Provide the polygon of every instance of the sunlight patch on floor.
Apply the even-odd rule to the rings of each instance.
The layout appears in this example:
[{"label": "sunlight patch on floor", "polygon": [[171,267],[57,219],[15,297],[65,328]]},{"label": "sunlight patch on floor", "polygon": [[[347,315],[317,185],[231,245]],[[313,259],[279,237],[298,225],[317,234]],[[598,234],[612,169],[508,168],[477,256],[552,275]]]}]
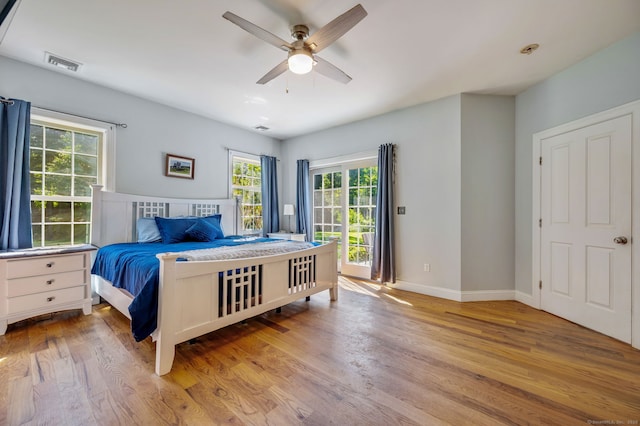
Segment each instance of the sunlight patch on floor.
[{"label": "sunlight patch on floor", "polygon": [[400,304],[403,304],[409,306],[413,306],[411,303],[386,293],[382,295]]},{"label": "sunlight patch on floor", "polygon": [[339,279],[339,284],[342,289],[378,298],[384,297],[397,303],[409,306],[414,306],[410,303],[398,297],[385,293],[390,289],[380,284],[357,280],[353,280],[342,275]]},{"label": "sunlight patch on floor", "polygon": [[356,283],[345,277],[341,277],[339,281],[340,288],[345,290],[363,294],[377,298],[381,297],[380,296],[367,289],[363,287],[362,283]]}]

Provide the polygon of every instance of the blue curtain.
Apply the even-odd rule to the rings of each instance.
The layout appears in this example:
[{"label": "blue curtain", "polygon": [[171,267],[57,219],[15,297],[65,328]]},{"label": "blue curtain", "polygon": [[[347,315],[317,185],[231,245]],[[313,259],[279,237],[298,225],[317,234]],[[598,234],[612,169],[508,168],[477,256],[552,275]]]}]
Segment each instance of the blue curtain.
[{"label": "blue curtain", "polygon": [[371,279],[381,281],[382,283],[389,282],[394,283],[396,280],[394,232],[394,144],[384,144],[379,147],[378,156],[378,173],[377,190],[376,217],[373,250],[373,256],[371,270]]},{"label": "blue curtain", "polygon": [[30,103],[22,100],[6,100],[0,97],[0,245],[0,250],[30,248],[32,244],[30,195],[29,153],[30,127]]},{"label": "blue curtain", "polygon": [[261,158],[261,180],[262,202],[263,228],[263,235],[265,236],[269,233],[274,232],[278,232],[280,228],[279,221],[279,207],[277,187],[277,160],[275,157],[263,155]]},{"label": "blue curtain", "polygon": [[313,241],[313,225],[311,222],[311,198],[309,180],[309,161],[305,159],[301,160],[297,160],[297,171],[296,210],[296,233],[301,233],[306,235],[306,241]]}]

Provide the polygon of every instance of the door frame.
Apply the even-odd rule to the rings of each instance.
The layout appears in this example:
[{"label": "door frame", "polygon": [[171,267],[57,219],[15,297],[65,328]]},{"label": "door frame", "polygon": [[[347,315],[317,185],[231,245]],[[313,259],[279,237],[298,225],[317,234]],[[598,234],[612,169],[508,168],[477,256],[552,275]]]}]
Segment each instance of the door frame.
[{"label": "door frame", "polygon": [[633,347],[640,349],[640,270],[640,250],[635,250],[633,244],[634,240],[640,242],[640,199],[640,100],[639,100],[542,131],[533,135],[532,178],[532,287],[531,298],[522,301],[540,310],[541,306],[541,292],[539,286],[541,278],[541,228],[538,223],[541,216],[541,168],[539,163],[542,140],[627,115],[632,116],[632,208],[637,214],[632,214],[631,251],[632,266],[631,277],[632,306],[631,343]]}]

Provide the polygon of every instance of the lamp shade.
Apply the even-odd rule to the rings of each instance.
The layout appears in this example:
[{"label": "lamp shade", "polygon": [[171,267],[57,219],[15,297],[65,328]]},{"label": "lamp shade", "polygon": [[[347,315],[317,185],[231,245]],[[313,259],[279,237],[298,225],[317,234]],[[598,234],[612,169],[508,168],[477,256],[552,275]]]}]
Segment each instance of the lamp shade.
[{"label": "lamp shade", "polygon": [[311,71],[313,64],[313,59],[310,53],[302,48],[298,50],[292,51],[288,58],[288,65],[291,72],[298,74],[305,74]]},{"label": "lamp shade", "polygon": [[285,204],[284,206],[283,215],[288,216],[294,215],[294,208],[293,204]]}]

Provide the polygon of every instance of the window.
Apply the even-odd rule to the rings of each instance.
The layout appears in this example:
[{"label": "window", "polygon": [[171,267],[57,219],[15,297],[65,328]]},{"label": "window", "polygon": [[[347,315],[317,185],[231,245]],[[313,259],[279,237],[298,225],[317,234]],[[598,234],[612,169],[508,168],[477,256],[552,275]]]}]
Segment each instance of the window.
[{"label": "window", "polygon": [[242,234],[252,234],[261,232],[263,227],[262,223],[261,182],[261,167],[259,157],[248,154],[243,154],[230,152],[231,174],[231,196],[240,200],[242,225]]},{"label": "window", "polygon": [[91,185],[104,183],[103,161],[107,137],[107,130],[36,115],[32,115],[30,131],[30,168],[33,247],[40,247],[90,243]]}]

